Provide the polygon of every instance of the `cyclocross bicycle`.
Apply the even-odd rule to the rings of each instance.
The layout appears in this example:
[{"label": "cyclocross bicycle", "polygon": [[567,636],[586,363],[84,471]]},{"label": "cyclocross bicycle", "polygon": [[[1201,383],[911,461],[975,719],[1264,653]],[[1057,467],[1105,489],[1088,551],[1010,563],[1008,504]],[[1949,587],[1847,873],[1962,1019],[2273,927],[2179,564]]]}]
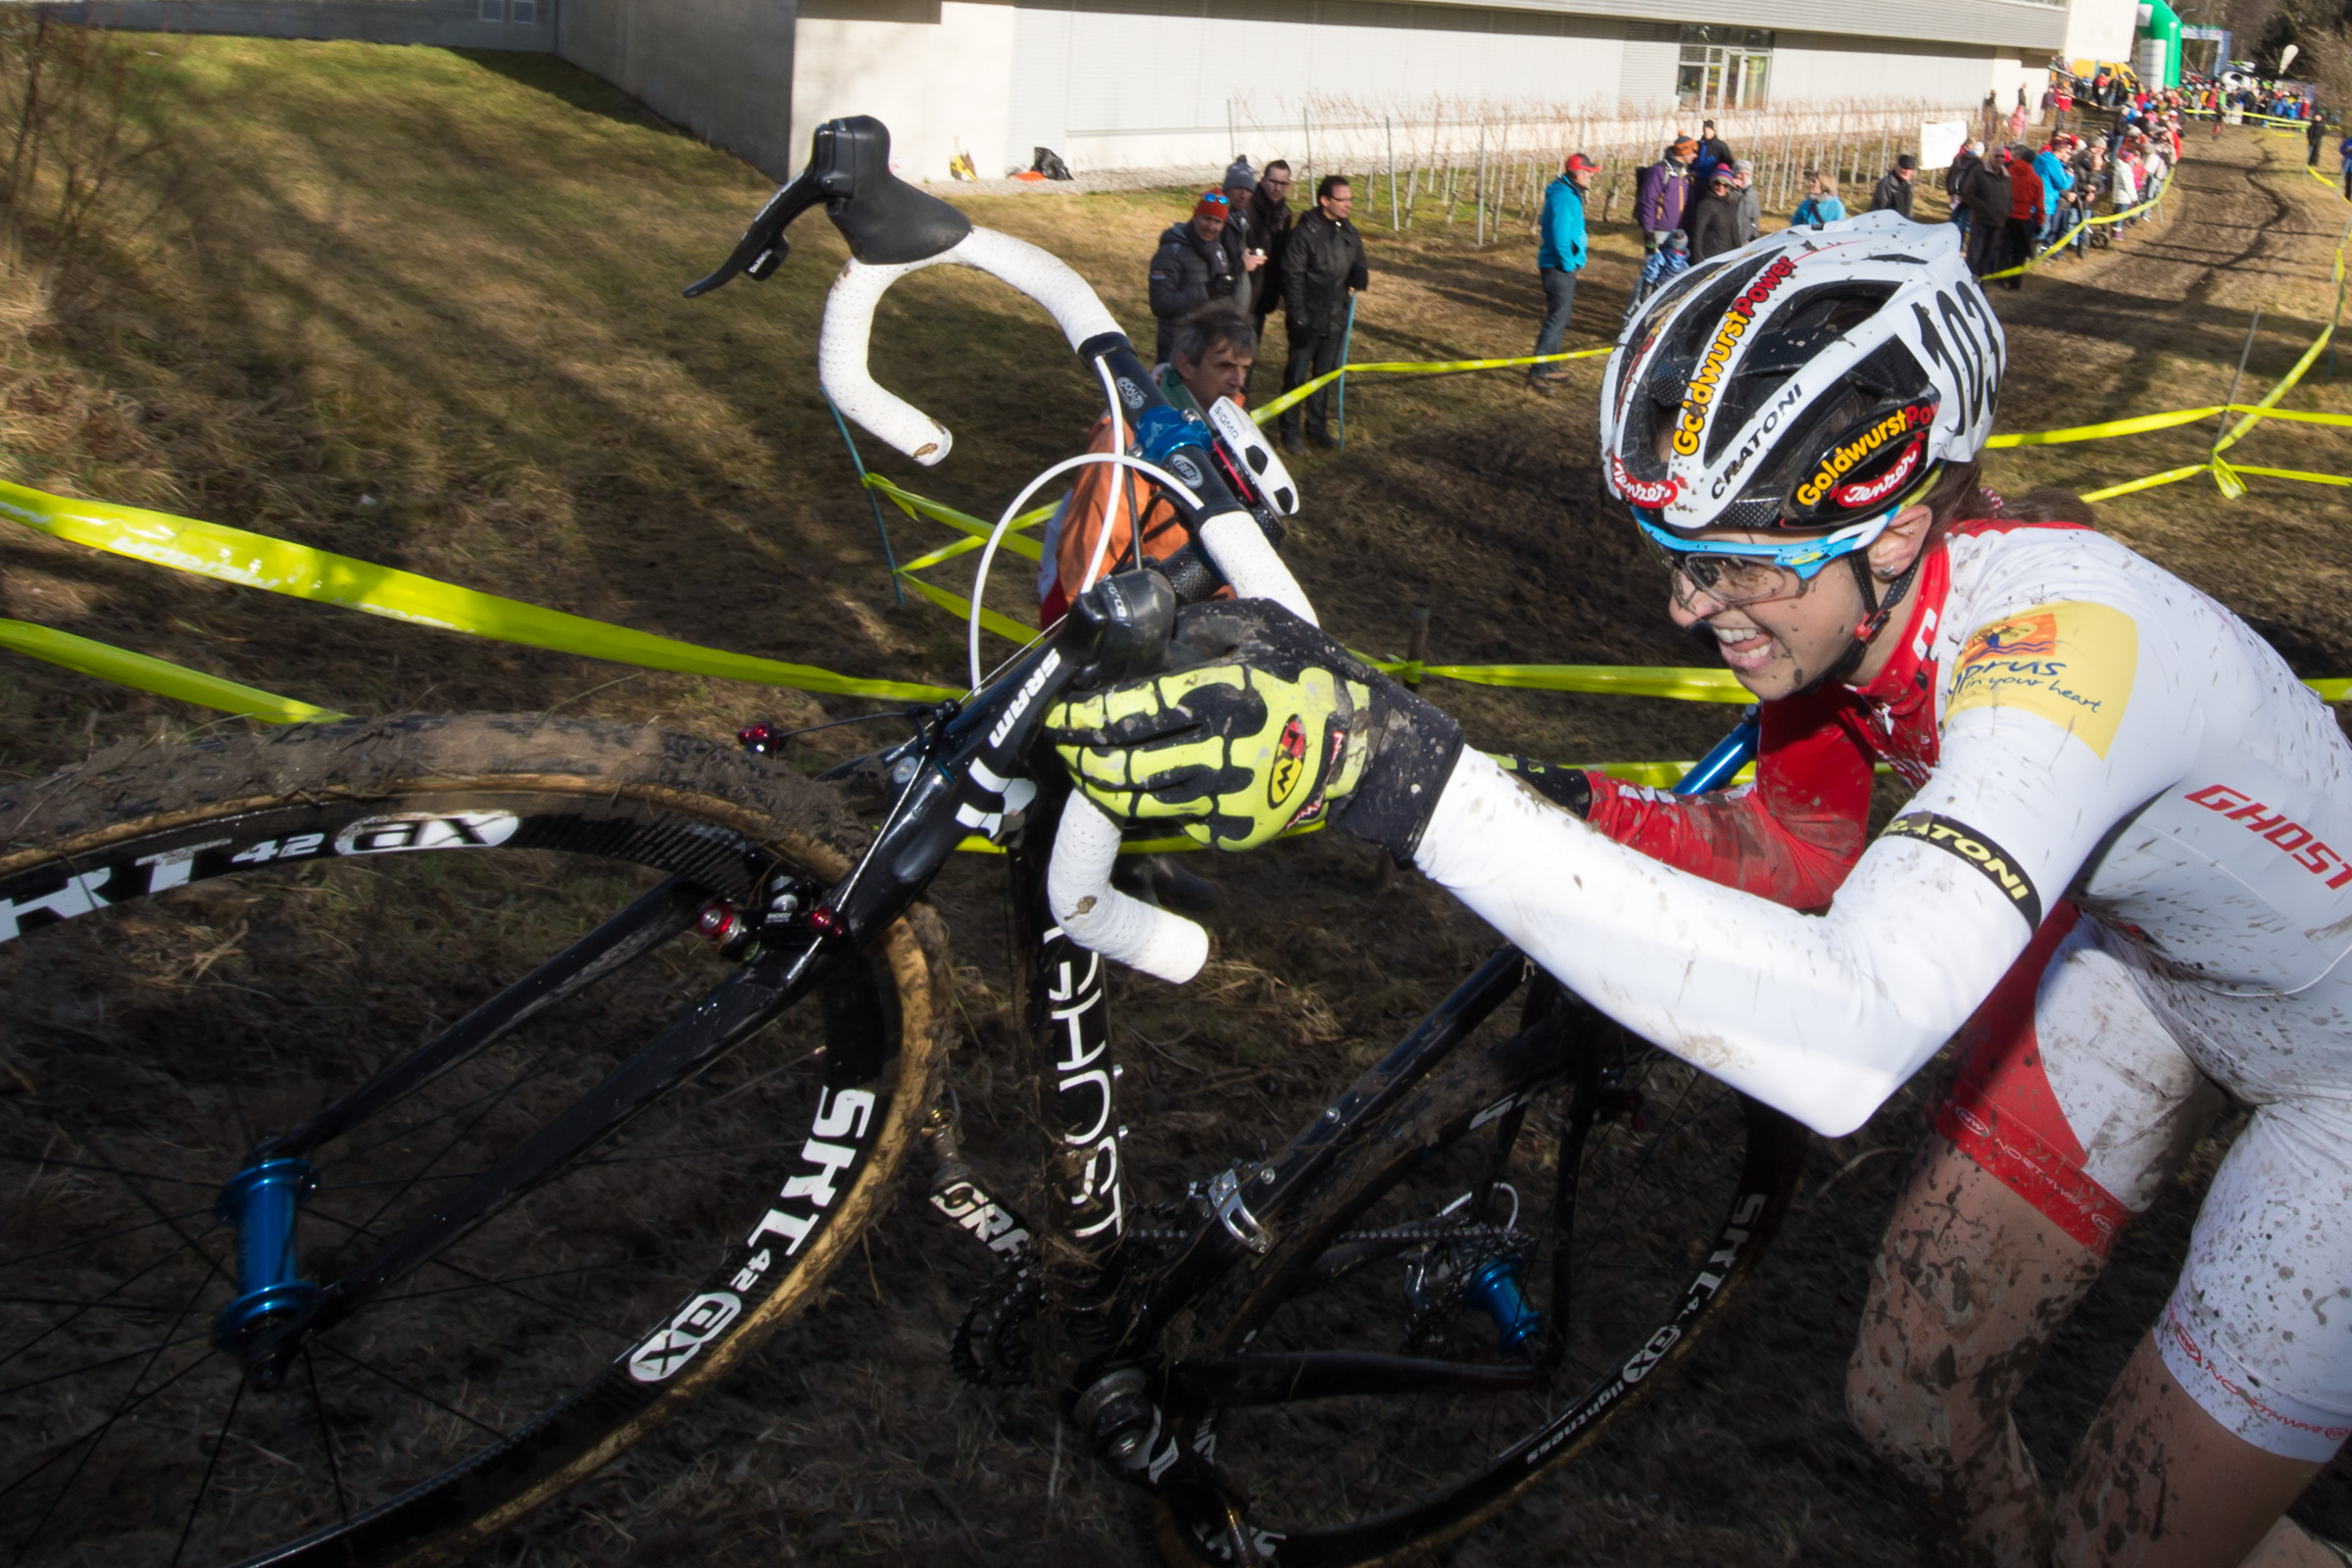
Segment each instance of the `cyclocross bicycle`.
[{"label": "cyclocross bicycle", "polygon": [[[1206,952],[1200,929],[1109,886],[1118,836],[1033,744],[1056,694],[1153,664],[1178,605],[1228,584],[1313,612],[1269,542],[1297,492],[1251,425],[1172,410],[1095,295],[1066,266],[896,180],[878,122],[822,126],[808,170],[773,198],[709,287],[776,270],[792,219],[821,201],[853,250],[824,314],[822,379],[844,412],[922,462],[945,456],[948,432],[869,380],[864,356],[875,301],[896,277],[943,261],[986,270],[1042,303],[1102,382],[1127,457],[1174,499],[1195,541],[1172,559],[1114,572],[968,697],[912,712],[913,736],[849,769],[862,798],[755,754],[650,731],[541,717],[399,717],[124,750],[0,797],[0,1549],[8,1563],[363,1563],[445,1559],[486,1541],[706,1393],[809,1300],[921,1158],[933,1206],[985,1249],[996,1272],[954,1337],[963,1377],[1041,1388],[1102,1464],[1150,1495],[1176,1563],[1359,1564],[1463,1530],[1585,1448],[1686,1354],[1781,1221],[1803,1156],[1796,1126],[1623,1033],[1504,948],[1274,1152],[1183,1170],[1129,1168],[1103,959],[1182,980]],[[1004,847],[1040,1148],[1034,1171],[983,1175],[964,1154],[945,1080],[953,1011],[945,934],[922,895],[960,842],[976,833]],[[1719,784],[1746,754],[1737,734],[1684,787]]]}]

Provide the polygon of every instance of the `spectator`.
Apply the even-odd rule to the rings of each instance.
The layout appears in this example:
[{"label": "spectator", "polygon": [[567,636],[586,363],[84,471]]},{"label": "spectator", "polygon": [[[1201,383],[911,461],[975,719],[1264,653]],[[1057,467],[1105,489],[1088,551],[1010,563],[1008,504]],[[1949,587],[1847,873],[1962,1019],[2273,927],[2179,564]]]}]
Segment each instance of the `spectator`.
[{"label": "spectator", "polygon": [[1697,264],[1739,248],[1739,209],[1732,196],[1733,174],[1729,168],[1718,168],[1709,178],[1707,192],[1694,202],[1688,217],[1689,261]]},{"label": "spectator", "polygon": [[1843,205],[1837,193],[1834,176],[1817,171],[1809,170],[1804,172],[1806,194],[1797,206],[1791,218],[1790,226],[1818,225],[1843,220],[1846,216]]},{"label": "spectator", "polygon": [[2306,136],[2308,144],[2307,167],[2317,169],[2326,127],[2324,119],[2315,117],[2306,125]]},{"label": "spectator", "polygon": [[[1283,388],[1286,392],[1340,368],[1351,293],[1369,286],[1361,237],[1348,220],[1352,199],[1351,186],[1344,176],[1328,175],[1318,182],[1316,209],[1298,220],[1285,247],[1283,275],[1288,355]],[[1319,447],[1332,446],[1328,423],[1331,388],[1327,385],[1279,416],[1285,449],[1298,452],[1302,410],[1306,439]]]},{"label": "spectator", "polygon": [[1149,272],[1149,303],[1158,322],[1154,358],[1164,363],[1171,354],[1175,320],[1211,301],[1233,300],[1239,291],[1245,304],[1248,289],[1221,241],[1230,211],[1226,196],[1219,190],[1201,194],[1189,220],[1172,225],[1164,232]]},{"label": "spectator", "polygon": [[[2128,147],[2119,147],[2112,161],[2110,185],[2112,206],[2117,213],[2123,213],[2138,205],[2139,169],[2137,161]],[[2123,220],[2116,224],[2119,229],[2132,220]]]},{"label": "spectator", "polygon": [[1292,168],[1284,159],[1269,161],[1248,204],[1249,234],[1253,245],[1265,256],[1265,262],[1253,279],[1250,310],[1258,339],[1263,340],[1267,316],[1282,298],[1281,266],[1284,247],[1293,225],[1293,215],[1287,203],[1292,183]]},{"label": "spectator", "polygon": [[2338,153],[2346,201],[2352,201],[2352,130],[2348,130],[2339,135]]},{"label": "spectator", "polygon": [[1263,266],[1265,258],[1248,222],[1247,205],[1257,183],[1246,157],[1238,157],[1224,174],[1223,189],[1228,205],[1228,219],[1219,242],[1226,252],[1236,279],[1234,302],[1245,309],[1253,302],[1256,285],[1255,275]]},{"label": "spectator", "polygon": [[[1541,237],[1537,261],[1546,301],[1546,312],[1534,352],[1537,357],[1559,353],[1573,306],[1577,275],[1587,263],[1586,196],[1597,165],[1580,152],[1565,159],[1561,172],[1546,188],[1539,224]],[[1559,372],[1557,366],[1530,366],[1527,379],[1530,390],[1548,396],[1550,382]]]},{"label": "spectator", "polygon": [[1645,301],[1670,279],[1688,270],[1690,264],[1688,252],[1689,235],[1678,228],[1662,238],[1658,248],[1646,260],[1626,310],[1621,327],[1630,326]]},{"label": "spectator", "polygon": [[[2036,241],[2046,220],[2046,203],[2042,181],[2034,168],[2032,150],[2021,141],[2008,147],[2011,204],[2005,226],[2007,256],[2002,266],[2007,269],[2021,269],[2032,261],[2038,247]],[[2003,280],[2012,291],[2023,287],[2022,271]]]},{"label": "spectator", "polygon": [[1734,164],[1734,185],[1740,224],[1740,242],[1743,245],[1760,237],[1760,193],[1754,185],[1752,161],[1737,160]]},{"label": "spectator", "polygon": [[1884,174],[1874,190],[1869,211],[1895,211],[1907,219],[1913,217],[1914,184],[1917,166],[1916,158],[1909,154],[1900,154],[1896,160],[1895,167]]},{"label": "spectator", "polygon": [[1692,164],[1693,190],[1704,190],[1717,168],[1728,168],[1734,161],[1733,149],[1718,135],[1715,122],[1708,120],[1703,122]]},{"label": "spectator", "polygon": [[2058,91],[2054,82],[2044,88],[2040,101],[2040,113],[2043,118],[2052,119],[2054,124],[2058,102]]},{"label": "spectator", "polygon": [[[1071,489],[1040,536],[1045,550],[1038,584],[1043,626],[1058,620],[1087,580],[1090,565],[1098,565],[1098,576],[1115,569],[1133,548],[1138,514],[1142,519],[1143,552],[1148,559],[1165,559],[1181,548],[1188,538],[1169,500],[1131,469],[1092,464],[1080,469]],[[1226,301],[1197,310],[1175,323],[1172,359],[1155,368],[1154,380],[1177,408],[1201,411],[1222,398],[1242,404],[1258,342],[1245,315]],[[1102,454],[1111,451],[1112,424],[1106,412],[1096,421],[1088,450]]]},{"label": "spectator", "polygon": [[1981,163],[1983,148],[1980,142],[1966,141],[1947,170],[1944,179],[1944,187],[1949,203],[1950,220],[1959,231],[1965,248],[1971,233],[1971,211],[1963,196],[1971,175]]},{"label": "spectator", "polygon": [[1655,253],[1667,233],[1681,231],[1690,194],[1690,164],[1696,154],[1697,144],[1689,137],[1680,137],[1667,147],[1661,161],[1641,171],[1637,192],[1636,219],[1643,233],[1645,252]]},{"label": "spectator", "polygon": [[2074,177],[2061,147],[2063,138],[2055,137],[2033,158],[2033,168],[2043,188],[2046,219],[2036,243],[2045,245],[2054,240],[2061,229],[2069,204],[2059,199],[2074,188]]},{"label": "spectator", "polygon": [[1995,149],[1982,154],[1969,170],[1958,199],[1966,204],[1970,214],[1969,234],[1969,261],[1972,271],[1979,276],[1999,269],[2006,225],[2013,201],[2007,152]]}]

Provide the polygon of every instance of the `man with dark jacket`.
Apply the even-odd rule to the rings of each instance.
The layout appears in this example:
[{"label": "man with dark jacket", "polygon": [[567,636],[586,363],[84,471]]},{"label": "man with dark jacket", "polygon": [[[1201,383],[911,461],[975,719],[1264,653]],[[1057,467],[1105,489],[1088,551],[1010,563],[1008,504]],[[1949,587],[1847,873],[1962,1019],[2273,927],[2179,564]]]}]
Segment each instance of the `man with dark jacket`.
[{"label": "man with dark jacket", "polygon": [[1283,249],[1293,226],[1294,216],[1287,203],[1292,181],[1292,167],[1284,160],[1273,160],[1266,167],[1247,204],[1248,232],[1250,245],[1265,258],[1252,281],[1250,309],[1255,330],[1262,341],[1267,317],[1283,297],[1281,270]]},{"label": "man with dark jacket", "polygon": [[[1315,209],[1298,221],[1285,244],[1282,270],[1288,354],[1282,390],[1286,392],[1338,368],[1342,363],[1351,293],[1369,286],[1361,237],[1348,220],[1352,200],[1351,187],[1343,175],[1327,175],[1317,184]],[[1321,448],[1332,445],[1327,418],[1332,390],[1328,385],[1279,415],[1284,448],[1298,452],[1302,409],[1306,437]]]},{"label": "man with dark jacket", "polygon": [[1149,270],[1150,305],[1157,320],[1155,360],[1164,364],[1170,356],[1175,320],[1212,300],[1233,299],[1246,284],[1221,241],[1230,207],[1221,190],[1202,193],[1189,221],[1171,225],[1163,234]]},{"label": "man with dark jacket", "polygon": [[1691,138],[1682,137],[1669,146],[1660,162],[1644,169],[1640,172],[1636,203],[1636,220],[1643,233],[1645,252],[1654,252],[1666,233],[1684,226],[1683,220],[1690,194],[1690,166],[1698,146]]},{"label": "man with dark jacket", "polygon": [[1981,161],[1974,141],[1963,141],[1960,150],[1945,173],[1943,186],[1948,198],[1950,220],[1959,231],[1965,248],[1970,239],[1972,215],[1963,197],[1970,174]]},{"label": "man with dark jacket", "polygon": [[1703,122],[1692,161],[1692,175],[1694,188],[1703,189],[1711,180],[1716,168],[1729,169],[1734,161],[1733,149],[1719,136],[1714,121]]},{"label": "man with dark jacket", "polygon": [[1264,266],[1264,254],[1248,220],[1248,205],[1257,183],[1246,156],[1237,158],[1224,174],[1223,191],[1228,203],[1228,220],[1220,237],[1220,246],[1226,253],[1238,283],[1233,298],[1235,306],[1247,309],[1253,301],[1260,284],[1257,275]]},{"label": "man with dark jacket", "polygon": [[1693,266],[1740,247],[1738,207],[1732,196],[1733,172],[1727,168],[1719,168],[1710,176],[1707,193],[1693,203],[1685,220],[1690,237],[1690,259]]},{"label": "man with dark jacket", "polygon": [[1917,161],[1911,154],[1898,155],[1895,167],[1883,175],[1875,188],[1869,211],[1894,210],[1907,219],[1911,218]]},{"label": "man with dark jacket", "polygon": [[1996,149],[1970,167],[1957,197],[1970,212],[1969,260],[1972,271],[1979,275],[2000,269],[2012,202],[2012,184],[2007,151]]}]

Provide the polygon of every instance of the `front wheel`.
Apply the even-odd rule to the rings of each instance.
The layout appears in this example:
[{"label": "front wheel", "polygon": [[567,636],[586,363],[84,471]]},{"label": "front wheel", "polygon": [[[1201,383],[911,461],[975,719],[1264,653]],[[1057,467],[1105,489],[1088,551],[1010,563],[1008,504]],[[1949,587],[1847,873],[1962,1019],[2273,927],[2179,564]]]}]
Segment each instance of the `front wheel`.
[{"label": "front wheel", "polygon": [[1211,1452],[1213,1479],[1162,1491],[1161,1546],[1179,1564],[1225,1564],[1252,1559],[1310,1568],[1377,1562],[1460,1533],[1494,1512],[1543,1474],[1582,1454],[1605,1428],[1657,1391],[1769,1243],[1802,1170],[1803,1129],[1571,1003],[1556,1002],[1533,1027],[1447,1067],[1338,1158],[1320,1190],[1292,1213],[1270,1253],[1198,1311],[1195,1348],[1171,1369],[1169,1398],[1187,1450]]},{"label": "front wheel", "polygon": [[747,971],[695,931],[705,911],[843,875],[857,831],[823,788],[724,748],[643,730],[528,717],[352,721],[128,755],[0,794],[0,1553],[16,1564],[372,1563],[457,1555],[601,1465],[713,1384],[802,1305],[880,1205],[925,1110],[942,1052],[948,966],[938,922],[919,909],[882,933],[823,986],[579,1152],[520,1182],[479,1224],[394,1271],[363,1305],[258,1372],[255,1345],[422,1227],[665,1030],[706,1014]]}]

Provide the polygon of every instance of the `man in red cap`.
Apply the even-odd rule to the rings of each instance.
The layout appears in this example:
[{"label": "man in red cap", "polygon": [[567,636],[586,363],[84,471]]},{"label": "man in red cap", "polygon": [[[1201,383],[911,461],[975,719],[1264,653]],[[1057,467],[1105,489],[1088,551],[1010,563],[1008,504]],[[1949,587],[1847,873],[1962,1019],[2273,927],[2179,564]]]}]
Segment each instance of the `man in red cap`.
[{"label": "man in red cap", "polygon": [[[1546,188],[1540,220],[1541,241],[1537,260],[1547,307],[1534,353],[1538,357],[1559,353],[1570,317],[1578,273],[1588,262],[1586,193],[1598,165],[1581,152],[1565,159],[1562,172]],[[1548,396],[1550,380],[1559,372],[1558,365],[1531,366],[1527,381],[1531,390]]]},{"label": "man in red cap", "polygon": [[1200,196],[1189,220],[1171,225],[1162,235],[1149,271],[1150,306],[1158,321],[1154,357],[1160,364],[1169,361],[1176,320],[1213,300],[1237,300],[1244,307],[1248,302],[1247,271],[1254,271],[1262,259],[1245,256],[1238,270],[1234,255],[1220,242],[1231,213],[1225,193],[1211,189]]}]

